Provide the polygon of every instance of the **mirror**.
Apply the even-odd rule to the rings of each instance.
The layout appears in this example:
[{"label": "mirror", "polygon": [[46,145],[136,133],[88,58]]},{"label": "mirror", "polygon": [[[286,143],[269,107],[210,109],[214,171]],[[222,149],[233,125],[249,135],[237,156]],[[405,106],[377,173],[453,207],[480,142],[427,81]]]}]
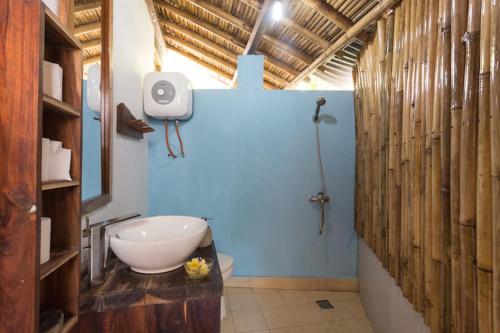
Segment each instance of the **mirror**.
[{"label": "mirror", "polygon": [[74,7],[74,34],[82,44],[82,50],[84,78],[82,96],[83,105],[82,112],[82,214],[86,214],[110,202],[111,198],[110,185],[111,181],[110,158],[110,132],[112,100],[111,91],[111,68],[112,18],[112,0],[75,0]]}]

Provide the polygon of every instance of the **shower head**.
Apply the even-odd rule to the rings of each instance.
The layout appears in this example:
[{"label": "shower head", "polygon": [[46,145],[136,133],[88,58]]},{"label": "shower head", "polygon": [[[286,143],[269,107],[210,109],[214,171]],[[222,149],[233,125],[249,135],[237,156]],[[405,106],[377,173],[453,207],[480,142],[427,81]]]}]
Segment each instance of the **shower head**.
[{"label": "shower head", "polygon": [[318,119],[319,114],[321,106],[325,105],[326,103],[326,101],[324,97],[319,97],[316,101],[316,105],[317,103],[315,114],[313,118],[313,120],[315,123]]}]

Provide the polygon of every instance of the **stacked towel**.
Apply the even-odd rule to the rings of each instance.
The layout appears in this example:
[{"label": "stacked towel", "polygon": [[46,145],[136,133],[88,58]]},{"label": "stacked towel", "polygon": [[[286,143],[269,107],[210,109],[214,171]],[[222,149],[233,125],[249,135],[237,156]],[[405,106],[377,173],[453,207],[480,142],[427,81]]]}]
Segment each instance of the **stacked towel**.
[{"label": "stacked towel", "polygon": [[50,249],[51,227],[51,219],[48,217],[42,217],[41,220],[41,225],[40,248],[40,263],[43,264],[47,262],[50,258]]},{"label": "stacked towel", "polygon": [[70,171],[71,161],[71,150],[62,147],[62,142],[58,141],[53,141],[42,137],[42,181],[66,180],[71,181]]},{"label": "stacked towel", "polygon": [[43,63],[43,93],[52,97],[58,100],[62,101],[62,94],[63,74],[63,70],[58,64],[49,62],[44,60]]}]

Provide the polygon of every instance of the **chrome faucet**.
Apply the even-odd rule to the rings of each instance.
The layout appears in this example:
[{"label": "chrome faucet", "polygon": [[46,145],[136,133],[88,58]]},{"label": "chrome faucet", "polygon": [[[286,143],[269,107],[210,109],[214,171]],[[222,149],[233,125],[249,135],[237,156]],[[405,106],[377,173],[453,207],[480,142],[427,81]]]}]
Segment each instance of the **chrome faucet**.
[{"label": "chrome faucet", "polygon": [[82,238],[89,237],[90,239],[90,259],[88,265],[90,269],[90,280],[91,286],[101,285],[105,279],[105,270],[107,261],[109,244],[106,241],[106,228],[112,225],[119,223],[141,216],[139,213],[132,213],[127,215],[88,225],[88,219],[86,229],[82,233]]},{"label": "chrome faucet", "polygon": [[309,201],[314,202],[318,202],[320,205],[321,215],[320,220],[320,224],[319,233],[322,234],[324,230],[325,218],[325,204],[329,202],[330,200],[329,196],[323,192],[319,192],[316,196],[311,196],[309,197]]}]

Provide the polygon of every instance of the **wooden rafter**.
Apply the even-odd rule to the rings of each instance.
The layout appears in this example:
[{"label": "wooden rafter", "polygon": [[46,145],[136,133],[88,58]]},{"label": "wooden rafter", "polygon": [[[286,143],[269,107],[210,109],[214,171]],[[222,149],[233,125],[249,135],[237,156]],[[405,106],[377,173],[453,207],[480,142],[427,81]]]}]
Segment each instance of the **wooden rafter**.
[{"label": "wooden rafter", "polygon": [[100,30],[101,28],[101,22],[95,22],[86,24],[76,26],[73,32],[76,35],[87,33]]},{"label": "wooden rafter", "polygon": [[[223,71],[217,67],[207,62],[206,62],[199,58],[172,45],[172,49],[176,52],[189,59],[210,70],[223,77],[229,81],[233,77],[231,76],[233,75]],[[280,88],[268,82],[264,81],[264,87],[268,89],[280,89]],[[219,80],[226,84],[228,84],[228,82],[224,82],[223,80]]]},{"label": "wooden rafter", "polygon": [[271,4],[271,0],[264,0],[261,11],[260,12],[255,23],[242,55],[254,54],[256,50],[259,46],[264,34],[270,23],[268,12]]},{"label": "wooden rafter", "polygon": [[382,15],[387,10],[400,1],[401,0],[383,0],[349,29],[333,44],[322,54],[317,58],[292,81],[287,87],[289,89],[309,75],[325,62],[329,60],[333,55],[355,39],[356,36],[367,26]]},{"label": "wooden rafter", "polygon": [[[205,1],[197,0],[187,0],[187,1],[224,21],[245,32],[250,35],[251,35],[253,27],[243,20],[227,12],[220,8]],[[282,51],[307,65],[311,63],[314,60],[300,51],[274,37],[268,34],[263,34],[263,39]],[[155,0],[156,4],[161,7],[169,6],[164,0]]]},{"label": "wooden rafter", "polygon": [[323,49],[327,49],[330,44],[327,40],[325,40],[319,36],[312,32],[306,28],[295,22],[291,19],[285,16],[283,16],[280,21],[279,23],[280,23],[293,30],[304,37],[313,42],[319,46]]},{"label": "wooden rafter", "polygon": [[99,1],[94,1],[83,3],[75,3],[74,7],[74,11],[75,13],[87,11],[92,10],[100,9],[101,7],[101,0],[97,0]]},{"label": "wooden rafter", "polygon": [[[245,45],[233,36],[227,33],[187,12],[181,10],[171,5],[165,3],[165,4],[160,5],[166,10],[186,20],[202,29],[207,31],[216,36],[221,38],[235,47],[240,52],[244,52]],[[297,76],[300,72],[291,66],[280,61],[269,54],[259,49],[257,53],[265,56],[267,62],[281,70],[293,76]],[[165,25],[171,24],[171,22],[163,18],[158,18],[160,24]]]},{"label": "wooden rafter", "polygon": [[[212,54],[201,48],[193,44],[187,42],[177,37],[169,35],[165,35],[166,39],[182,45],[184,47],[213,61],[223,66],[232,70],[233,72],[236,71],[236,65],[225,60]],[[287,81],[273,73],[265,71],[264,76],[273,81],[279,84],[283,87],[289,83]],[[228,57],[233,58],[235,63],[238,55],[232,54]],[[225,52],[226,56],[230,54],[227,50],[221,52]],[[208,46],[207,44],[204,45]]]},{"label": "wooden rafter", "polygon": [[96,40],[91,40],[83,42],[82,43],[82,47],[85,49],[93,48],[96,47],[101,46],[102,40],[100,39],[94,39]]},{"label": "wooden rafter", "polygon": [[330,20],[338,26],[341,30],[346,31],[351,28],[352,28],[353,24],[352,20],[346,17],[341,13],[328,4],[320,0],[300,0],[305,4],[321,14]]},{"label": "wooden rafter", "polygon": [[[235,62],[237,62],[237,57],[239,55],[226,49],[220,45],[210,40],[205,38],[198,34],[171,21],[164,19],[160,19],[160,23],[168,28],[186,36],[196,41],[224,56],[229,58]],[[274,80],[283,84],[283,86],[287,84],[287,81],[283,79],[270,72],[266,71],[266,75],[270,77]],[[172,39],[169,35],[164,35],[168,38]],[[279,68],[285,71],[285,69]]]}]

